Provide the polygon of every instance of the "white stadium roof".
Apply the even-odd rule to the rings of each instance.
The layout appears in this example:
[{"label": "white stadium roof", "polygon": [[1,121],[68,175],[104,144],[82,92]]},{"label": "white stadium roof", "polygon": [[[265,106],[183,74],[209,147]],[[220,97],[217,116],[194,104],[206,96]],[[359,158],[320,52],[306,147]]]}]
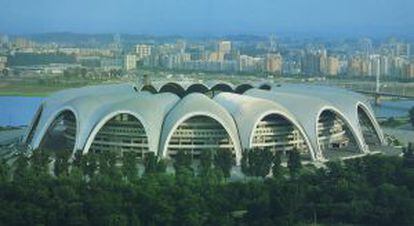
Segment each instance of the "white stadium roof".
[{"label": "white stadium roof", "polygon": [[[304,137],[314,160],[323,160],[324,156],[319,148],[317,126],[319,116],[325,110],[330,110],[339,115],[348,126],[362,153],[370,152],[364,140],[358,117],[358,108],[362,109],[368,117],[381,143],[384,142],[383,135],[366,97],[343,89],[320,86],[284,84],[280,85],[263,83],[259,84],[243,84],[236,86],[230,83],[217,81],[204,83],[180,82],[165,82],[155,83],[150,86],[137,87],[131,84],[124,84],[93,86],[66,90],[55,93],[45,100],[39,108],[25,139],[32,149],[37,149],[48,129],[59,114],[64,111],[71,111],[76,119],[77,130],[74,150],[82,150],[86,154],[95,136],[105,123],[117,114],[127,113],[136,117],[143,126],[148,137],[149,150],[165,158],[169,139],[180,123],[193,116],[201,115],[210,117],[220,123],[227,132],[235,145],[236,157],[240,160],[242,150],[251,147],[253,132],[257,123],[267,115],[272,114],[277,114],[283,117],[295,125]],[[222,92],[211,98],[200,93],[212,90]],[[32,138],[28,139],[31,132]]]}]

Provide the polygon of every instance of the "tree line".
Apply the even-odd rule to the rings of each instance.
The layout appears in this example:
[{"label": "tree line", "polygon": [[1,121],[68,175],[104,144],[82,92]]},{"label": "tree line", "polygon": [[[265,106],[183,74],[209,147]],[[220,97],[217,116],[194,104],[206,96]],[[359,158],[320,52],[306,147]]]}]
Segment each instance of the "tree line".
[{"label": "tree line", "polygon": [[150,154],[140,161],[136,153],[126,152],[120,157],[113,152],[91,153],[84,155],[77,151],[73,157],[71,151],[53,151],[36,150],[29,156],[20,154],[12,164],[4,162],[0,163],[0,225],[344,225],[414,225],[414,146],[410,145],[404,152],[404,157],[389,157],[381,155],[375,155],[339,162],[328,162],[325,167],[317,168],[311,165],[302,165],[298,151],[291,151],[286,164],[282,164],[282,155],[265,150],[245,150],[240,167],[246,178],[232,181],[230,174],[234,159],[231,152],[224,150],[215,150],[202,152],[199,158],[199,164],[195,167],[190,153],[183,151],[178,152],[172,165],[175,173],[167,172],[169,162]]}]

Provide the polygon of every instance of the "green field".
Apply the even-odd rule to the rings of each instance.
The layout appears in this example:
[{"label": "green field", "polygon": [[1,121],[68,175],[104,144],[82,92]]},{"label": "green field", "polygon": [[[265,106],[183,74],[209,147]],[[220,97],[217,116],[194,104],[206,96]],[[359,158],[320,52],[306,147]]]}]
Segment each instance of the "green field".
[{"label": "green field", "polygon": [[94,85],[101,84],[105,82],[109,82],[111,81],[95,80],[77,80],[53,79],[48,80],[46,79],[31,79],[16,79],[0,80],[0,96],[37,96],[42,97],[47,96],[52,93],[58,91],[65,89],[81,87],[89,85]]},{"label": "green field", "polygon": [[[54,77],[46,75],[32,75],[29,77],[12,77],[0,79],[0,96],[46,96],[54,92],[65,89],[107,83],[131,82],[138,83],[141,79],[143,74],[148,74],[152,82],[166,80],[175,80],[173,81],[190,80],[196,82],[200,81],[217,80],[230,82],[236,85],[249,82],[254,83],[259,83],[265,81],[276,83],[300,83],[315,84],[331,86],[336,86],[353,90],[375,91],[375,81],[367,80],[363,80],[339,78],[327,78],[323,79],[319,78],[282,76],[269,77],[263,74],[250,74],[252,75],[242,74],[207,73],[197,72],[177,72],[165,70],[152,70],[142,69],[134,72],[135,75],[121,77],[81,78],[77,76],[71,77]],[[386,81],[381,84],[381,92],[385,92],[408,95],[414,95],[414,82],[394,82]]]},{"label": "green field", "polygon": [[24,85],[14,84],[12,85],[2,86],[0,90],[0,96],[37,96],[42,97],[47,96],[51,93],[67,88],[67,87],[56,86],[50,87],[41,87],[36,85],[30,86]]}]

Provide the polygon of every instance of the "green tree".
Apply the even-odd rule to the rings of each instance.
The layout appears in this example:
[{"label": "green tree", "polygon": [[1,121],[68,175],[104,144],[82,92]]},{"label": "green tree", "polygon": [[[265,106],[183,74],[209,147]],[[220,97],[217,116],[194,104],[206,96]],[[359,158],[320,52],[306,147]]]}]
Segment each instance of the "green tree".
[{"label": "green tree", "polygon": [[214,163],[215,167],[216,167],[223,172],[224,177],[229,178],[232,167],[234,165],[234,161],[232,152],[229,150],[223,149],[219,149],[216,154],[214,158]]},{"label": "green tree", "polygon": [[174,160],[174,166],[176,173],[180,173],[181,170],[184,169],[192,171],[191,165],[192,163],[192,158],[191,153],[190,153],[186,150],[181,149],[179,150],[178,150]]},{"label": "green tree", "polygon": [[289,151],[289,156],[288,160],[287,165],[289,169],[291,176],[297,176],[299,172],[302,167],[300,156],[300,154],[298,150],[296,149],[292,149],[294,150]]},{"label": "green tree", "polygon": [[116,166],[117,160],[117,155],[115,152],[111,151],[106,151],[104,152],[103,152],[98,155],[98,159],[99,163],[98,162],[99,172],[102,175],[110,176],[108,177],[112,178],[117,178],[117,173],[118,167]]},{"label": "green tree", "polygon": [[410,168],[414,168],[414,143],[412,143],[410,142],[407,147],[404,148],[403,152],[404,162],[404,166]]},{"label": "green tree", "polygon": [[145,174],[150,175],[148,174],[153,174],[157,172],[157,158],[153,152],[151,152],[147,154],[144,159],[145,173]]},{"label": "green tree", "polygon": [[88,154],[82,156],[81,161],[81,169],[84,175],[90,177],[88,178],[92,178],[97,170],[98,169],[97,154],[93,152],[89,152]]},{"label": "green tree", "polygon": [[277,151],[276,151],[273,158],[272,173],[275,178],[281,175],[282,175],[283,171],[282,173],[283,167],[281,165],[282,161],[281,156],[281,152]]},{"label": "green tree", "polygon": [[67,207],[67,212],[65,213],[68,217],[67,222],[64,222],[65,224],[70,225],[86,225],[88,224],[88,220],[84,210],[83,211],[84,206],[82,202],[71,202],[67,204],[68,208]]},{"label": "green tree", "polygon": [[71,155],[71,151],[69,150],[60,150],[54,152],[54,168],[53,166],[54,174],[55,176],[66,175],[68,175],[69,171],[69,159]]},{"label": "green tree", "polygon": [[256,176],[264,177],[269,174],[270,170],[272,166],[273,159],[273,155],[271,151],[267,149],[263,149],[261,150],[257,150],[257,158],[254,159],[257,161],[254,165],[255,165],[256,169]]},{"label": "green tree", "polygon": [[413,200],[409,198],[409,193],[405,187],[399,187],[395,185],[386,183],[381,185],[375,189],[373,202],[375,209],[370,213],[369,217],[372,225],[412,225],[414,221],[414,207]]},{"label": "green tree", "polygon": [[23,153],[19,153],[16,159],[13,164],[14,171],[13,174],[13,179],[16,180],[24,179],[25,177],[28,173],[29,169],[28,170],[29,162],[29,158]]},{"label": "green tree", "polygon": [[9,74],[9,70],[7,69],[4,69],[3,68],[2,73],[6,78]]},{"label": "green tree", "polygon": [[213,154],[213,150],[205,150],[201,152],[200,157],[200,171],[201,175],[207,175],[210,170],[212,169],[214,156]]},{"label": "green tree", "polygon": [[82,155],[82,150],[76,150],[73,157],[71,166],[76,167],[80,169],[82,165],[82,159],[83,153]]},{"label": "green tree", "polygon": [[156,170],[157,173],[165,173],[167,168],[167,163],[165,159],[159,159],[157,163]]},{"label": "green tree", "polygon": [[244,174],[249,176],[264,177],[269,174],[271,167],[272,167],[273,155],[271,151],[267,149],[247,149],[249,150],[245,150],[242,161],[242,170]]},{"label": "green tree", "polygon": [[414,127],[414,107],[412,107],[409,111],[409,115],[410,121],[412,126]]},{"label": "green tree", "polygon": [[80,73],[83,78],[85,78],[87,74],[87,69],[85,68],[81,68],[80,72],[82,73]]},{"label": "green tree", "polygon": [[122,166],[121,170],[124,177],[128,179],[129,181],[137,179],[138,173],[138,163],[137,159],[138,155],[136,152],[123,152],[122,159]]},{"label": "green tree", "polygon": [[365,167],[364,172],[369,183],[374,186],[378,186],[384,183],[394,182],[395,176],[398,172],[399,169],[403,163],[402,159],[398,157],[387,157],[380,155],[371,155],[363,158]]},{"label": "green tree", "polygon": [[51,161],[50,156],[50,152],[46,150],[40,150],[38,149],[33,151],[31,156],[30,157],[30,165],[33,170],[33,173],[38,176],[41,175],[48,174],[49,172],[49,164]]},{"label": "green tree", "polygon": [[[173,203],[175,210],[174,225],[189,225],[202,225],[204,220],[203,214],[206,212],[203,208],[204,200],[200,194],[200,187],[197,178],[192,176],[192,172],[186,168],[184,168],[181,173],[176,175],[175,185],[173,190],[171,194],[175,198]],[[192,208],[188,208],[190,205]]]},{"label": "green tree", "polygon": [[112,214],[106,218],[108,218],[108,226],[126,226],[128,225],[128,221],[126,216],[122,214]]},{"label": "green tree", "polygon": [[0,183],[3,182],[7,181],[9,180],[10,172],[10,168],[6,161],[2,160],[0,160]]},{"label": "green tree", "polygon": [[249,176],[251,175],[251,173],[249,165],[249,157],[251,150],[249,149],[245,149],[242,154],[241,165],[241,171],[242,171],[244,175]]}]

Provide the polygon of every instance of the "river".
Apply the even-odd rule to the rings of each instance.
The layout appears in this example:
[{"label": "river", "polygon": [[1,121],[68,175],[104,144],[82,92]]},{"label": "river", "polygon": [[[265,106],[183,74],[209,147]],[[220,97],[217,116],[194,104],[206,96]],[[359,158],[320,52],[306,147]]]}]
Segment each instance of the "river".
[{"label": "river", "polygon": [[39,97],[30,97],[8,96],[0,96],[0,126],[21,126],[28,125],[32,119],[43,98]]},{"label": "river", "polygon": [[[0,126],[21,126],[28,125],[32,119],[43,98],[39,97],[30,97],[8,96],[0,96]],[[414,101],[402,100],[398,101],[383,101],[380,106],[373,106],[375,113],[377,117],[386,117],[384,118],[407,116],[410,108],[414,106]]]},{"label": "river", "polygon": [[403,117],[408,116],[408,112],[413,106],[414,108],[414,100],[396,100],[394,101],[382,101],[379,106],[374,106],[376,105],[372,104],[373,109],[375,113],[376,117],[382,118],[399,117]]}]

